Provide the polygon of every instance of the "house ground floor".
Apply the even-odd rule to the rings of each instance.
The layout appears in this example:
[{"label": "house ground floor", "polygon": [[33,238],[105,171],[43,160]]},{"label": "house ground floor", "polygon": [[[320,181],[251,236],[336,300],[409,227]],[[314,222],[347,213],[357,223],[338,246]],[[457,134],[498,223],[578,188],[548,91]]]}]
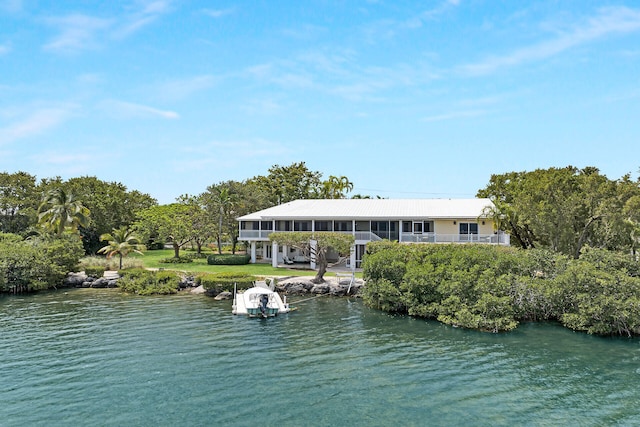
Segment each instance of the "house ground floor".
[{"label": "house ground floor", "polygon": [[[304,254],[298,249],[268,241],[250,241],[250,263],[270,261],[273,267],[283,264],[310,264],[312,269],[315,269],[315,260]],[[356,268],[361,268],[362,261],[365,251],[366,243],[353,245],[350,255],[346,257],[340,257],[337,253],[330,251],[327,255],[327,259],[329,263],[341,265],[351,269]]]}]

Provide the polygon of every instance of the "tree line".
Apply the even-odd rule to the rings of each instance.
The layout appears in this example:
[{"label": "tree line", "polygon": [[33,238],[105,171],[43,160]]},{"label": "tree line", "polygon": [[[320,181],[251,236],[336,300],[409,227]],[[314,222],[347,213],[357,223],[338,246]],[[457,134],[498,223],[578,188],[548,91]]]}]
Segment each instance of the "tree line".
[{"label": "tree line", "polygon": [[[173,203],[161,205],[150,195],[133,190],[118,182],[106,182],[94,177],[78,177],[65,181],[58,177],[38,180],[27,172],[0,173],[0,290],[29,290],[52,286],[60,283],[61,270],[72,271],[81,256],[99,253],[120,257],[147,248],[158,248],[171,243],[176,258],[180,258],[180,250],[187,244],[195,245],[199,254],[204,245],[214,242],[219,252],[223,250],[223,243],[230,242],[234,253],[237,249],[239,232],[236,217],[300,198],[344,198],[354,187],[346,176],[323,178],[320,172],[309,170],[303,161],[286,166],[273,165],[265,176],[259,175],[243,181],[224,181],[211,185],[200,195],[182,195]],[[68,256],[61,260],[52,255],[57,251],[66,251]]]},{"label": "tree line", "polygon": [[570,166],[563,168],[552,168],[492,175],[487,186],[477,192],[477,197],[489,197],[495,206],[486,210],[485,214],[493,219],[498,228],[510,234],[512,244],[524,249],[545,248],[577,258],[585,245],[604,249],[637,252],[640,241],[640,179],[633,181],[629,174],[614,180],[608,178],[595,167],[578,168]]}]

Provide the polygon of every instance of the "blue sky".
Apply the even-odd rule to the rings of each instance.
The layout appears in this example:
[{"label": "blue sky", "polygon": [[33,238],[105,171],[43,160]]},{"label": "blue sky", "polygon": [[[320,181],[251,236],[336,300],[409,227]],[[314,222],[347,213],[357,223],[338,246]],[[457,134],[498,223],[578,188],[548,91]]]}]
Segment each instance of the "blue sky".
[{"label": "blue sky", "polygon": [[198,194],[217,182],[266,174],[269,167],[302,161],[325,176],[346,175],[355,185],[354,193],[396,198],[471,197],[488,183],[491,174],[559,166],[595,166],[613,180],[629,172],[636,179],[640,165],[640,5],[637,1],[542,0],[533,2],[501,0],[201,1],[142,0],[98,2],[76,1],[0,0],[0,172],[26,171],[40,178],[92,176],[150,194],[164,204],[183,194]]}]

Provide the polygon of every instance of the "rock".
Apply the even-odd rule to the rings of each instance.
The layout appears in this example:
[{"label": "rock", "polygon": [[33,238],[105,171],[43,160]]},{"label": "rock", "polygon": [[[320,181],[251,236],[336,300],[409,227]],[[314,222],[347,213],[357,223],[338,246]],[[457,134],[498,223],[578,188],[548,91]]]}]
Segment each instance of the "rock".
[{"label": "rock", "polygon": [[314,294],[325,294],[329,293],[330,287],[328,284],[316,284],[311,288],[310,292]]},{"label": "rock", "polygon": [[83,285],[87,280],[87,275],[83,272],[81,272],[77,273],[73,272],[68,274],[66,278],[64,280],[64,284],[68,286],[75,287],[79,287]]},{"label": "rock", "polygon": [[98,279],[97,279],[92,282],[91,285],[92,288],[105,288],[109,287],[109,280],[103,277]]},{"label": "rock", "polygon": [[204,294],[207,292],[202,285],[199,286],[191,290],[190,292],[194,294]]},{"label": "rock", "polygon": [[214,300],[227,300],[232,298],[233,297],[231,292],[225,291],[222,292],[215,296]]}]

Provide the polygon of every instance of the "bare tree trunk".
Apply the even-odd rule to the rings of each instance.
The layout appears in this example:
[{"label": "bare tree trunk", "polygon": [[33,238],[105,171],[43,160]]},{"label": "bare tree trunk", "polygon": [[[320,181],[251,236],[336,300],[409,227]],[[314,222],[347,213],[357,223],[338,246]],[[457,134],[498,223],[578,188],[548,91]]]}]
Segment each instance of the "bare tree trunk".
[{"label": "bare tree trunk", "polygon": [[179,258],[179,254],[180,246],[176,243],[174,241],[173,245],[174,253],[174,258]]},{"label": "bare tree trunk", "polygon": [[318,268],[318,272],[312,282],[318,284],[323,283],[324,279],[323,277],[326,272],[327,268],[327,262],[326,258],[320,250],[319,253],[316,253],[316,264]]}]

